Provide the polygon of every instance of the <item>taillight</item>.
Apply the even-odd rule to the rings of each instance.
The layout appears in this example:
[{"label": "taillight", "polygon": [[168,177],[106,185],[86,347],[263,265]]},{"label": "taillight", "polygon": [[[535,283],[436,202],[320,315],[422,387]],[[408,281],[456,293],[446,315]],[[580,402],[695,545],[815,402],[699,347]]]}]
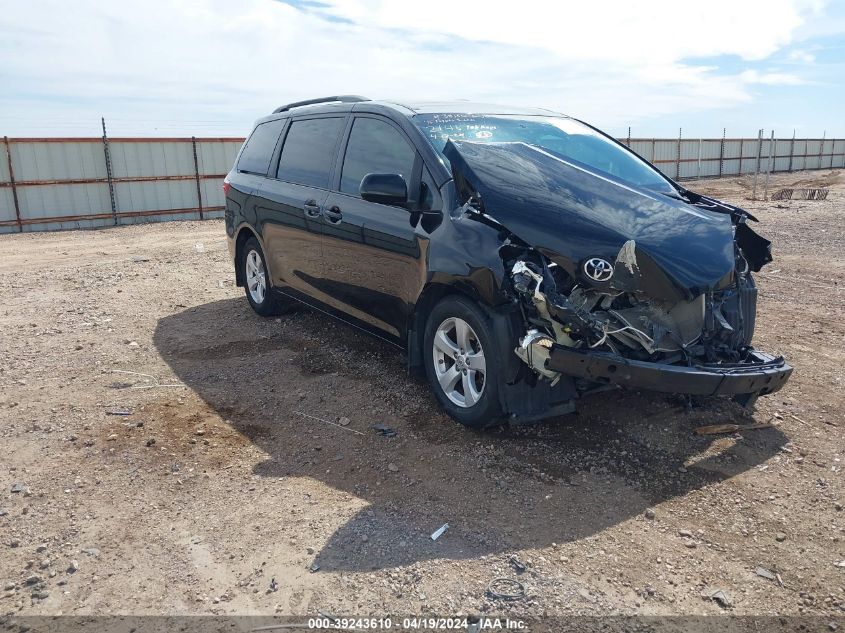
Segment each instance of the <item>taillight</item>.
[{"label": "taillight", "polygon": [[231,187],[230,183],[227,178],[225,178],[223,184],[223,189],[224,197],[227,197]]}]

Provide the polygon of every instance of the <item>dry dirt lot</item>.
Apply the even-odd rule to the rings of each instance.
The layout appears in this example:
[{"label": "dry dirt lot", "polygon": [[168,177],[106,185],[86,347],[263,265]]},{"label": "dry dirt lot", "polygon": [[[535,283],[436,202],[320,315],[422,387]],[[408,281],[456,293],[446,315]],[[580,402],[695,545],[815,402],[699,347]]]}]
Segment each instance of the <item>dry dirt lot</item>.
[{"label": "dry dirt lot", "polygon": [[[777,176],[775,186],[824,182],[832,186],[828,201],[750,202],[750,178],[690,184],[744,206],[760,216],[759,230],[775,242],[775,261],[761,273],[757,346],[784,354],[797,369],[784,391],[760,400],[752,418],[730,402],[711,400],[689,409],[681,398],[634,392],[612,392],[581,401],[580,412],[533,426],[476,432],[459,427],[439,410],[425,383],[406,377],[402,352],[307,309],[269,321],[254,315],[233,279],[221,221],[153,224],[93,231],[0,236],[0,515],[0,614],[351,614],[490,613],[529,617],[574,614],[806,614],[832,619],[845,613],[844,384],[845,174],[828,172]],[[700,424],[773,422],[776,427],[713,437],[692,435]],[[505,602],[487,594],[488,582],[502,576],[520,580],[527,595]],[[394,438],[375,433],[374,423],[395,428]],[[436,543],[428,535],[448,521],[449,528]],[[722,588],[729,605],[707,597]]]}]

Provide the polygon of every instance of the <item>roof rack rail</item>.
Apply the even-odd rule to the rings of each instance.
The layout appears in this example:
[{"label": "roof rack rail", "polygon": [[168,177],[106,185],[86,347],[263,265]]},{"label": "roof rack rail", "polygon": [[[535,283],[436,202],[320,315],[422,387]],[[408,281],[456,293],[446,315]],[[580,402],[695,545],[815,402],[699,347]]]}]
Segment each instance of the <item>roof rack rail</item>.
[{"label": "roof rack rail", "polygon": [[292,109],[298,107],[323,103],[337,102],[348,103],[353,103],[367,101],[371,101],[368,98],[356,95],[339,95],[313,99],[290,103],[277,108],[273,112],[274,114],[284,112]]}]

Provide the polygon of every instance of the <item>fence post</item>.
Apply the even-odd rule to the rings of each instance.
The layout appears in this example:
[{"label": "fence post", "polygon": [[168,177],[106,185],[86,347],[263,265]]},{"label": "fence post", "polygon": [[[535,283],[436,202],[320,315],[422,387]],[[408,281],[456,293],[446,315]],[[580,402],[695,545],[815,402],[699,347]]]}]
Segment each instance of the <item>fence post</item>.
[{"label": "fence post", "polygon": [[7,136],[4,136],[4,141],[11,188],[12,190],[14,208],[19,232],[22,232],[22,221],[20,213],[19,200],[17,195],[17,191],[12,162],[9,141]]},{"label": "fence post", "polygon": [[818,165],[818,169],[822,169],[822,160],[824,143],[825,143],[826,130],[824,130],[822,138],[820,144]]},{"label": "fence post", "polygon": [[720,147],[719,164],[719,177],[721,178],[723,175],[723,169],[724,153],[726,133],[726,128],[723,128],[723,135],[721,141]]},{"label": "fence post", "polygon": [[762,146],[763,128],[758,131],[758,143],[756,159],[755,164],[755,172],[754,176],[753,185],[752,200],[756,200],[756,194],[758,177],[760,165]]},{"label": "fence post", "polygon": [[118,222],[116,207],[116,200],[114,187],[109,145],[104,117],[101,117],[103,135],[102,139],[104,148],[104,153],[109,191],[110,196],[111,210],[114,225],[116,226]]},{"label": "fence post", "polygon": [[829,169],[833,168],[833,160],[835,148],[836,141],[835,136],[831,141],[831,151],[829,165]]},{"label": "fence post", "polygon": [[702,152],[702,146],[703,142],[701,138],[699,138],[698,150],[697,179],[701,179],[701,172]]},{"label": "fence post", "polygon": [[796,132],[794,128],[793,135],[790,146],[788,172],[792,172],[793,165],[794,149]]},{"label": "fence post", "polygon": [[203,206],[201,188],[200,177],[198,165],[198,159],[196,141],[196,137],[192,136],[193,159],[194,163],[197,193],[199,216],[200,220],[204,219],[203,216]]},{"label": "fence post", "polygon": [[768,201],[768,190],[769,178],[773,165],[772,166],[774,143],[775,145],[775,134],[773,129],[771,133],[769,152],[769,156],[767,161],[767,165],[764,189],[764,200]]},{"label": "fence post", "polygon": [[676,171],[675,178],[677,181],[680,177],[680,162],[681,152],[682,132],[682,128],[679,128],[679,135],[677,144],[676,161]]},{"label": "fence post", "polygon": [[627,145],[627,146],[630,150],[631,144],[631,126],[628,126]]}]

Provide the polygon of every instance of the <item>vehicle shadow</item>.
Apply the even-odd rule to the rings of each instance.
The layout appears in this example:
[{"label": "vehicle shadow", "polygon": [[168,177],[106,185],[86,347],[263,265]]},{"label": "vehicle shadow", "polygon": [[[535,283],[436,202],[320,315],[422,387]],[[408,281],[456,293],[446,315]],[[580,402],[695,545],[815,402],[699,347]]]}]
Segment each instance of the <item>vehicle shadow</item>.
[{"label": "vehicle shadow", "polygon": [[[398,566],[434,558],[463,558],[535,548],[582,539],[637,516],[660,503],[750,470],[779,452],[788,439],[777,428],[754,430],[743,436],[697,437],[691,431],[698,425],[749,421],[734,404],[713,399],[689,411],[679,397],[619,391],[607,392],[581,400],[579,412],[535,426],[474,431],[462,427],[441,413],[425,382],[406,376],[404,354],[393,346],[305,308],[277,319],[263,319],[253,314],[244,299],[228,299],[201,305],[158,320],[153,344],[176,375],[228,424],[269,456],[254,467],[254,474],[267,478],[311,477],[368,504],[351,515],[317,554],[315,561],[324,570],[365,570]],[[370,427],[377,423],[389,425],[397,434],[388,438]],[[447,521],[450,527],[445,536],[434,542],[429,535]]]}]

